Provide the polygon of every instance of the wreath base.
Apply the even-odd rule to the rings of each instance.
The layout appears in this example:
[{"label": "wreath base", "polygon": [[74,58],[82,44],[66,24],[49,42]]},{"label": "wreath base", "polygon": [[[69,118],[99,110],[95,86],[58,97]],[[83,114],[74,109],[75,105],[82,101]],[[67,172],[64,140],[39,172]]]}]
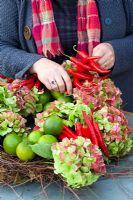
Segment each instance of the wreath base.
[{"label": "wreath base", "polygon": [[33,161],[29,162],[22,162],[18,159],[7,154],[1,149],[0,150],[0,183],[16,185],[22,183],[35,180],[36,181],[41,182],[39,181],[47,182],[60,179],[60,178],[58,175],[54,174],[54,168],[52,164],[47,164],[45,160],[43,159],[39,159],[39,158]]}]

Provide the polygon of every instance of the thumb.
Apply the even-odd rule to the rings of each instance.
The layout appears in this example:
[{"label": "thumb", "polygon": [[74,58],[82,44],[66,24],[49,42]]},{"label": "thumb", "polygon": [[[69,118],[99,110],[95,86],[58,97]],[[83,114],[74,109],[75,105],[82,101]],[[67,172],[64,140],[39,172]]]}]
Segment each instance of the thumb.
[{"label": "thumb", "polygon": [[98,45],[93,49],[92,56],[96,56],[103,57],[104,55],[104,50],[103,52],[102,48],[100,44]]}]

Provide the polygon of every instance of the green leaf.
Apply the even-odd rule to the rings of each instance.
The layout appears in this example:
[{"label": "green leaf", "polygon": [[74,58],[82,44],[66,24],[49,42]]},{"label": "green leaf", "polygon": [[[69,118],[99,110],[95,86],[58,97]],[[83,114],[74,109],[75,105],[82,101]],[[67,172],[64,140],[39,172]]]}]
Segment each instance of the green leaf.
[{"label": "green leaf", "polygon": [[38,144],[30,145],[30,146],[32,149],[32,151],[41,157],[49,159],[52,159],[53,157],[51,149],[51,144],[43,144],[42,143]]},{"label": "green leaf", "polygon": [[7,135],[7,134],[12,132],[12,128],[8,128],[3,130],[0,129],[0,136],[4,136]]},{"label": "green leaf", "polygon": [[36,104],[36,112],[38,113],[42,111],[43,109],[43,105],[41,104]]},{"label": "green leaf", "polygon": [[6,129],[9,124],[10,123],[6,120],[4,121],[0,124],[0,126],[4,129],[5,128]]},{"label": "green leaf", "polygon": [[2,107],[1,109],[0,107],[0,113],[3,112],[7,111],[7,109]]},{"label": "green leaf", "polygon": [[11,94],[11,93],[6,87],[0,86],[0,112],[6,111],[10,111],[9,110],[14,112],[18,112],[20,109],[17,108],[16,99],[16,97]]}]

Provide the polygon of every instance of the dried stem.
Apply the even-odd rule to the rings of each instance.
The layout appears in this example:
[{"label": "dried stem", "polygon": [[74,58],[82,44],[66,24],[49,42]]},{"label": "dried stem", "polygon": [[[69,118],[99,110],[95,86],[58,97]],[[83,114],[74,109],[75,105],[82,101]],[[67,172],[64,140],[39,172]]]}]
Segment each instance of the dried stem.
[{"label": "dried stem", "polygon": [[82,200],[80,198],[73,189],[67,186],[63,186],[66,188],[70,191],[77,200]]},{"label": "dried stem", "polygon": [[42,177],[40,177],[41,188],[42,188],[43,193],[47,199],[48,200],[50,200],[46,191],[43,185]]},{"label": "dried stem", "polygon": [[9,184],[5,183],[5,186],[7,186],[15,193],[18,198],[18,200],[24,200],[16,191],[14,188],[14,187]]}]

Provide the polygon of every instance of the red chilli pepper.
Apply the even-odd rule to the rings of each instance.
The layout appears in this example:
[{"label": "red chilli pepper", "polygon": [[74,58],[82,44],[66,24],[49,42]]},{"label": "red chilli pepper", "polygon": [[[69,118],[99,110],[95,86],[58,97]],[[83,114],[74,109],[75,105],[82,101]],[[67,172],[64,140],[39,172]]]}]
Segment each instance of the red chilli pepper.
[{"label": "red chilli pepper", "polygon": [[98,146],[98,142],[94,128],[92,122],[92,117],[88,117],[88,116],[85,111],[82,111],[84,119],[87,125],[90,132],[91,137],[91,141],[93,144]]},{"label": "red chilli pepper", "polygon": [[[72,67],[72,68],[75,72],[82,73],[85,71],[82,69],[80,69],[82,68],[77,65],[75,65],[73,66]],[[66,70],[68,70],[71,68],[69,67],[70,68]]]},{"label": "red chilli pepper", "polygon": [[76,78],[83,80],[87,80],[92,81],[93,79],[94,78],[88,75],[83,74],[75,72],[71,69],[69,69],[68,72]]},{"label": "red chilli pepper", "polygon": [[102,135],[99,129],[99,128],[98,124],[94,122],[94,124],[93,122],[94,127],[97,137],[99,145],[99,146],[107,158],[108,156],[109,158],[109,153],[107,148],[102,137]]},{"label": "red chilli pepper", "polygon": [[94,60],[90,60],[89,59],[88,64],[85,64],[77,59],[76,57],[71,57],[65,54],[62,54],[67,57],[72,61],[70,62],[72,62],[79,66],[80,68],[81,66],[81,69],[89,71],[92,71],[104,74],[105,73],[109,73],[110,71],[111,70],[106,70],[100,67],[98,63],[97,64]]},{"label": "red chilli pepper", "polygon": [[72,62],[78,66],[82,69],[89,70],[91,70],[91,67],[85,64],[80,61],[75,57],[71,57],[67,55],[62,53],[63,55],[69,58],[71,62]]},{"label": "red chilli pepper", "polygon": [[61,133],[69,139],[72,139],[70,138],[75,139],[75,137],[71,137],[73,136],[68,132],[64,131]]},{"label": "red chilli pepper", "polygon": [[27,80],[23,80],[22,82],[13,84],[11,87],[12,89],[16,89],[23,86],[28,86],[28,84],[32,84],[34,81],[35,77],[33,77]]},{"label": "red chilli pepper", "polygon": [[68,127],[64,125],[63,130],[64,131],[68,133],[66,134],[68,134],[72,137],[70,138],[76,139],[77,137],[73,131]]},{"label": "red chilli pepper", "polygon": [[107,70],[100,67],[100,65],[93,60],[91,60],[90,59],[89,64],[92,69],[93,70],[94,70],[99,73],[103,74],[108,73],[110,73],[110,70]]},{"label": "red chilli pepper", "polygon": [[68,139],[72,139],[70,138],[75,139],[77,139],[75,137],[75,133],[74,136],[70,133],[68,131],[64,131],[63,129],[62,134],[65,135]]},{"label": "red chilli pepper", "polygon": [[78,136],[83,136],[82,131],[82,123],[79,122],[75,124],[76,134]]},{"label": "red chilli pepper", "polygon": [[91,137],[88,127],[82,127],[82,133],[84,138],[88,138],[91,139]]},{"label": "red chilli pepper", "polygon": [[99,84],[95,82],[91,82],[89,83],[93,86],[97,86]]},{"label": "red chilli pepper", "polygon": [[32,84],[26,85],[30,91],[33,87],[34,87],[35,83],[30,83]]},{"label": "red chilli pepper", "polygon": [[103,80],[109,78],[109,75],[107,75],[99,77],[99,79]]},{"label": "red chilli pepper", "polygon": [[59,135],[58,138],[58,139],[62,141],[65,137],[66,138],[71,139],[63,133]]},{"label": "red chilli pepper", "polygon": [[[19,83],[14,83],[16,84],[13,83],[11,87],[12,89],[16,89],[23,86],[27,86],[30,90],[31,88],[32,87],[34,86],[35,82],[35,77],[33,76],[32,78],[25,80],[24,80]],[[32,85],[33,85],[33,86],[32,86]]]},{"label": "red chilli pepper", "polygon": [[35,85],[35,77],[32,77],[32,78],[25,80],[24,80],[18,85],[21,87],[26,85],[31,84],[34,82]]},{"label": "red chilli pepper", "polygon": [[98,57],[93,56],[95,57],[91,57],[84,51],[78,51],[75,47],[77,46],[75,45],[74,44],[73,48],[77,53],[82,60],[83,63],[86,63],[90,60],[95,60],[101,58],[97,56]]},{"label": "red chilli pepper", "polygon": [[39,90],[41,85],[41,82],[38,80],[37,80],[34,86]]},{"label": "red chilli pepper", "polygon": [[91,71],[92,70],[91,67],[85,64],[80,61],[75,57],[70,57],[71,62],[72,62],[79,66],[79,68],[80,66],[82,70],[83,69]]},{"label": "red chilli pepper", "polygon": [[89,92],[90,91],[92,91],[92,88],[88,87],[82,85],[82,83],[80,83],[78,79],[75,78],[73,83],[75,84],[73,85],[79,89],[82,89]]}]

